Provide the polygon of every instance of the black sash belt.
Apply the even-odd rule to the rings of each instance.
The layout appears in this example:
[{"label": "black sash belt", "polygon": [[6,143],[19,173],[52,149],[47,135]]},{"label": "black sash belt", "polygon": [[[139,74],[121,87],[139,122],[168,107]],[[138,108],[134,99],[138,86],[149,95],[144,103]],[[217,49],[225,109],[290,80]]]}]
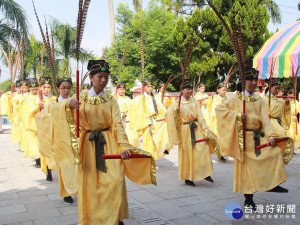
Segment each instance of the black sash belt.
[{"label": "black sash belt", "polygon": [[188,124],[190,129],[191,135],[191,141],[193,148],[196,144],[195,140],[196,142],[195,133],[195,128],[197,128],[197,123],[196,125],[195,121],[191,121],[193,122],[185,123],[185,125]]},{"label": "black sash belt", "polygon": [[281,118],[271,117],[272,118],[277,120],[280,126],[281,125],[283,128],[282,124],[282,122]]},{"label": "black sash belt", "polygon": [[105,166],[105,161],[102,157],[104,154],[104,144],[106,144],[106,141],[102,133],[103,131],[107,131],[110,129],[108,128],[104,128],[106,129],[96,130],[92,130],[86,131],[91,133],[89,137],[89,141],[95,141],[95,151],[96,165],[97,169],[101,171],[106,173],[107,171],[106,164]]},{"label": "black sash belt", "polygon": [[[264,137],[265,135],[261,130],[261,129],[254,130],[250,129],[246,129],[246,131],[251,131],[253,132],[253,136],[255,144],[255,148],[256,147],[260,145],[260,137]],[[255,150],[256,157],[257,155],[258,157],[261,153],[261,149],[257,149],[259,150]]]},{"label": "black sash belt", "polygon": [[151,91],[151,95],[153,103],[155,114],[156,116],[158,114],[158,110],[156,101],[154,96],[152,92]]}]

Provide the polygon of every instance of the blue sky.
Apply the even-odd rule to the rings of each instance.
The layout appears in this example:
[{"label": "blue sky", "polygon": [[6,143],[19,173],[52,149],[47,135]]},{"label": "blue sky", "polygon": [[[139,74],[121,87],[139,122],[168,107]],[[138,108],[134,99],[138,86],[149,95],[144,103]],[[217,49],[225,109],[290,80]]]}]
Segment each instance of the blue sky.
[{"label": "blue sky", "polygon": [[[102,48],[109,45],[110,41],[109,19],[108,4],[108,0],[92,0],[89,9],[83,38],[81,47],[89,50],[100,56]],[[78,8],[78,0],[35,0],[35,3],[39,17],[44,26],[44,20],[43,18],[45,15],[47,20],[53,17],[65,23],[68,23],[76,27],[76,23]],[[282,15],[282,23],[274,25],[270,21],[269,28],[270,32],[275,32],[277,28],[280,29],[286,26],[299,18],[300,18],[300,13],[297,8],[298,0],[274,0],[279,5]],[[41,37],[37,22],[35,18],[34,11],[32,5],[32,0],[14,0],[23,7],[28,17],[28,21],[30,22],[30,31],[37,39],[41,40]],[[2,73],[1,72],[0,82],[1,82],[9,78],[8,69],[1,65]],[[132,0],[114,0],[114,7],[116,10],[118,3],[128,3],[133,10]],[[149,0],[144,0],[144,8]]]}]

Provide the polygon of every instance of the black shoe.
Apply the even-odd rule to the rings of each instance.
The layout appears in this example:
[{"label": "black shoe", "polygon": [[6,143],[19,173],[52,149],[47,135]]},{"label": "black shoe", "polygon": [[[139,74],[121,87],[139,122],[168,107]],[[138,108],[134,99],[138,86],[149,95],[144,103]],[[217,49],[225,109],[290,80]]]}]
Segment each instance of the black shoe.
[{"label": "black shoe", "polygon": [[70,196],[66,197],[64,197],[64,202],[68,204],[72,204],[73,202],[73,198]]},{"label": "black shoe", "polygon": [[205,180],[211,183],[213,183],[214,182],[212,178],[209,176],[205,178]]},{"label": "black shoe", "polygon": [[51,170],[48,170],[48,173],[46,177],[46,180],[51,182],[53,180]]},{"label": "black shoe", "polygon": [[165,149],[164,154],[167,154],[168,156],[169,153],[167,149],[166,151]]},{"label": "black shoe", "polygon": [[220,159],[220,160],[224,162],[226,162],[226,160],[222,155]]},{"label": "black shoe", "polygon": [[195,186],[194,182],[189,180],[185,180],[185,184],[191,186]]},{"label": "black shoe", "polygon": [[41,168],[40,159],[41,158],[39,158],[35,160],[36,162],[35,168],[36,167],[37,168]]},{"label": "black shoe", "polygon": [[256,205],[253,200],[250,200],[246,199],[244,203],[244,206],[247,207],[251,207],[254,212],[256,209]]},{"label": "black shoe", "polygon": [[120,220],[119,225],[123,225],[125,224],[121,221]]},{"label": "black shoe", "polygon": [[282,187],[280,187],[279,185],[277,186],[276,187],[272,189],[267,191],[268,192],[274,192],[283,193],[287,193],[288,191],[288,190]]}]

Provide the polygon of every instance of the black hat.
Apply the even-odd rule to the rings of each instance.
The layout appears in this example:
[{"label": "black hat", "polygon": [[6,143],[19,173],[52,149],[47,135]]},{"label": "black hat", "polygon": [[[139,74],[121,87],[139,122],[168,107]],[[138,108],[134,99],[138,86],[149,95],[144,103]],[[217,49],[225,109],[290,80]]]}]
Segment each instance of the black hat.
[{"label": "black hat", "polygon": [[193,86],[192,81],[189,79],[184,79],[182,85],[182,89],[188,88],[192,88]]},{"label": "black hat", "polygon": [[159,83],[157,88],[159,89],[163,87],[164,87],[164,83],[162,82]]},{"label": "black hat", "polygon": [[271,87],[279,85],[281,85],[282,81],[282,79],[278,78],[272,78]]},{"label": "black hat", "polygon": [[23,81],[21,81],[21,86],[29,86],[29,83],[27,79]]},{"label": "black hat", "polygon": [[38,80],[35,78],[29,78],[28,81],[28,87],[38,87],[39,85]]},{"label": "black hat", "polygon": [[67,82],[71,84],[72,85],[73,85],[72,80],[72,78],[70,77],[59,77],[61,78],[57,78],[57,84],[56,84],[58,88],[63,82]]},{"label": "black hat", "polygon": [[245,80],[251,80],[256,79],[258,80],[259,71],[253,68],[247,67],[245,70]]},{"label": "black hat", "polygon": [[217,87],[217,89],[219,89],[225,87],[226,87],[225,83],[219,83]]},{"label": "black hat", "polygon": [[269,86],[267,82],[264,82],[263,85],[263,87],[268,87]]},{"label": "black hat", "polygon": [[125,88],[126,90],[126,83],[124,82],[118,82],[117,84],[117,88]]},{"label": "black hat", "polygon": [[143,83],[144,86],[153,85],[153,80],[151,79],[145,79]]},{"label": "black hat", "polygon": [[101,72],[105,72],[109,74],[110,74],[109,67],[109,63],[104,60],[89,60],[87,68],[90,72],[91,77],[92,76],[96,74]]},{"label": "black hat", "polygon": [[18,87],[21,87],[21,80],[17,80],[19,81],[16,81],[16,85],[14,86]]},{"label": "black hat", "polygon": [[41,86],[45,84],[50,84],[51,86],[51,79],[52,81],[51,77],[42,76],[44,77],[40,78],[40,84]]},{"label": "black hat", "polygon": [[201,82],[198,86],[198,88],[203,87],[204,87],[206,86],[202,83]]},{"label": "black hat", "polygon": [[90,84],[87,83],[83,85],[83,89],[90,89]]}]

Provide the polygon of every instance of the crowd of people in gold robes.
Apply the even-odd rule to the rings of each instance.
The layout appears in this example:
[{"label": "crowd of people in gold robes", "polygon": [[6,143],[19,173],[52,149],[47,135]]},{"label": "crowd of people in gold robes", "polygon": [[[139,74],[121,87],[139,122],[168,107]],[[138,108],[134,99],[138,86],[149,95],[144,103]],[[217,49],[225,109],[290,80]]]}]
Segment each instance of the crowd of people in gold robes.
[{"label": "crowd of people in gold robes", "polygon": [[[88,64],[89,76],[92,86],[84,85],[78,98],[70,96],[73,86],[71,78],[61,77],[54,81],[49,77],[42,77],[39,81],[33,78],[15,83],[16,92],[8,92],[1,95],[1,114],[8,116],[11,123],[11,141],[20,144],[20,149],[28,158],[35,159],[35,166],[44,172],[48,181],[53,180],[51,171],[58,169],[59,195],[68,205],[73,203],[72,195],[78,195],[78,208],[79,224],[123,224],[123,219],[128,218],[128,208],[125,175],[136,184],[156,184],[156,170],[155,161],[169,154],[175,145],[178,145],[178,178],[190,186],[195,186],[194,181],[203,180],[213,183],[213,162],[211,154],[215,154],[220,161],[225,162],[231,156],[234,160],[234,172],[233,191],[244,194],[246,207],[256,208],[252,195],[259,191],[267,191],[284,193],[289,191],[280,186],[287,178],[285,166],[292,158],[300,140],[299,136],[297,115],[299,104],[294,97],[294,93],[289,93],[290,98],[277,98],[281,85],[280,80],[274,78],[265,88],[264,93],[256,93],[258,82],[258,71],[247,67],[245,77],[245,91],[243,92],[239,83],[236,92],[228,96],[226,84],[220,83],[217,87],[216,94],[205,94],[205,84],[200,84],[195,95],[192,80],[184,78],[179,97],[164,93],[164,84],[160,83],[157,88],[157,94],[153,93],[153,84],[151,79],[143,80],[143,93],[132,99],[126,96],[126,82],[117,82],[116,92],[111,95],[105,92],[110,73],[109,64],[103,60],[90,60]],[[119,159],[103,159],[103,155],[114,156]],[[268,143],[267,147],[260,149],[255,148],[264,143]],[[247,104],[243,113],[243,99]],[[55,89],[58,96],[51,95]],[[139,158],[132,157],[139,154]]]}]

